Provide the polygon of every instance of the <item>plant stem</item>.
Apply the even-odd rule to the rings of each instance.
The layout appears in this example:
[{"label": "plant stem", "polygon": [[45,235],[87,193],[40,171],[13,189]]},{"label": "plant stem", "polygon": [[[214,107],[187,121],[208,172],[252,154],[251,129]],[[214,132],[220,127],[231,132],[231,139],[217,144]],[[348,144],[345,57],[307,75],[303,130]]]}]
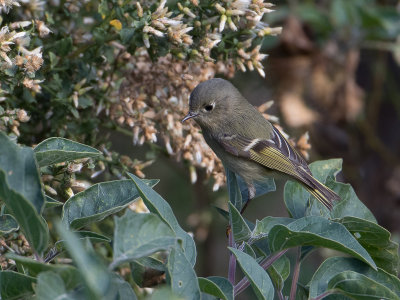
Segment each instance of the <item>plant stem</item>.
[{"label": "plant stem", "polygon": [[41,257],[35,250],[34,255],[37,261],[42,262],[44,262],[42,257]]},{"label": "plant stem", "polygon": [[[285,249],[263,260],[260,264],[261,267],[265,270],[267,269],[277,260],[289,250],[290,249]],[[234,288],[234,294],[235,296],[239,294],[247,288],[250,284],[250,283],[247,277],[244,277]]]},{"label": "plant stem", "polygon": [[297,284],[299,276],[300,266],[301,247],[298,247],[297,255],[296,259],[296,263],[293,271],[293,275],[290,293],[289,300],[295,300],[296,296]]},{"label": "plant stem", "polygon": [[329,295],[333,294],[335,292],[332,290],[328,290],[330,291],[327,291],[320,295],[315,298],[312,298],[312,300],[321,300]]},{"label": "plant stem", "polygon": [[[235,283],[236,263],[236,257],[232,254],[234,253],[230,253],[229,266],[228,275],[228,279],[231,283],[233,286]],[[232,229],[230,227],[229,232],[229,247],[236,248],[235,245]]]},{"label": "plant stem", "polygon": [[277,291],[277,293],[279,300],[285,300],[285,298],[282,293],[282,291]]}]

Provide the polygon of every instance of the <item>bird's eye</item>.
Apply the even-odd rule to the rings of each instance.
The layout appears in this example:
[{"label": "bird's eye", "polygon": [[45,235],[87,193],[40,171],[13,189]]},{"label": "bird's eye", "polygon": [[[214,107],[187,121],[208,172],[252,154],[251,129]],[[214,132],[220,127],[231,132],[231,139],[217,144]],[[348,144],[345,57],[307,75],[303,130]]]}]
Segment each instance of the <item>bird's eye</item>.
[{"label": "bird's eye", "polygon": [[206,105],[205,104],[204,109],[209,112],[210,111],[214,108],[214,106],[210,104],[208,105]]}]

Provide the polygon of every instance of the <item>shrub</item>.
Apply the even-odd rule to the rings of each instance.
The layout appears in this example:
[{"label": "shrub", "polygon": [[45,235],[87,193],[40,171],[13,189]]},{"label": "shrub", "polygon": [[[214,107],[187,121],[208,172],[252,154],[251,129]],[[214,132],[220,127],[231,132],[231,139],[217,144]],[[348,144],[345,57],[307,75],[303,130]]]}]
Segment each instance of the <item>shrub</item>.
[{"label": "shrub", "polygon": [[[330,212],[315,200],[298,183],[288,182],[285,187],[284,202],[290,214],[289,218],[267,216],[254,222],[244,219],[239,212],[245,203],[247,192],[242,180],[226,169],[230,199],[228,210],[218,209],[229,223],[229,246],[225,254],[230,256],[228,278],[211,276],[207,278],[197,277],[193,268],[196,262],[196,246],[192,237],[182,229],[167,202],[152,189],[158,180],[143,180],[128,172],[125,179],[98,183],[71,197],[64,204],[44,194],[42,177],[58,168],[66,172],[78,163],[100,157],[102,153],[88,146],[60,138],[49,138],[33,149],[17,145],[4,134],[0,132],[0,197],[2,204],[0,227],[3,235],[10,237],[19,229],[26,239],[25,250],[9,248],[0,276],[0,292],[3,299],[29,298],[35,295],[37,299],[54,299],[59,297],[105,299],[133,299],[144,296],[142,289],[150,273],[156,292],[152,295],[174,299],[199,299],[203,294],[222,299],[233,299],[250,285],[259,299],[285,299],[282,291],[290,275],[290,262],[285,253],[291,248],[298,249],[292,277],[290,299],[300,298],[321,299],[329,295],[343,295],[352,299],[378,298],[385,299],[398,299],[400,295],[400,281],[397,277],[398,267],[398,245],[390,240],[390,233],[376,223],[374,216],[359,200],[350,185],[336,182],[335,176],[341,169],[341,159],[314,162],[310,166],[315,177],[339,194],[342,199]],[[321,247],[336,250],[347,255],[327,258],[318,268],[307,286],[296,285],[304,257]],[[258,191],[262,194],[276,189],[272,179],[259,183]],[[149,212],[137,213],[126,207],[139,200],[143,201]],[[111,234],[107,236],[99,228],[107,227],[105,217],[114,215]],[[46,214],[46,210],[62,205],[62,214]],[[237,263],[245,275],[239,282],[235,280]],[[96,253],[96,244],[107,244],[106,253]],[[72,260],[56,260],[61,253]],[[88,228],[98,228],[96,232],[85,230]]]}]

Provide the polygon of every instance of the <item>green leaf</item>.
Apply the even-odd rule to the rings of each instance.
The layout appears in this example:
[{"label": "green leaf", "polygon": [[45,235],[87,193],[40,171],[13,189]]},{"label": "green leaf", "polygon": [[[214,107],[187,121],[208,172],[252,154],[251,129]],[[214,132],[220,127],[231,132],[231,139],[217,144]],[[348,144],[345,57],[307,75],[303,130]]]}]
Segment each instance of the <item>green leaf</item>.
[{"label": "green leaf", "polygon": [[[7,184],[9,189],[13,190],[29,201],[36,210],[37,213],[41,214],[45,202],[44,195],[41,185],[40,176],[34,157],[32,149],[28,147],[20,147],[12,141],[2,132],[0,132],[0,153],[2,154],[0,157],[0,171],[4,172],[5,184]],[[3,196],[3,200],[8,204],[7,197]],[[1,180],[3,186],[3,179],[2,181]]]},{"label": "green leaf", "polygon": [[167,202],[157,193],[145,184],[145,182],[134,175],[129,173],[127,173],[132,180],[135,184],[147,208],[153,213],[157,214],[164,222],[168,224],[175,233],[178,238],[182,240],[183,244],[182,246],[186,257],[193,267],[196,261],[196,249],[194,241],[192,237],[181,228],[176,219],[171,208]]},{"label": "green leaf", "polygon": [[200,290],[198,281],[194,270],[191,264],[181,249],[177,248],[173,248],[169,256],[167,266],[170,278],[172,291],[177,295],[181,296],[185,299],[200,299]]},{"label": "green leaf", "polygon": [[87,231],[77,231],[73,232],[76,233],[80,239],[88,238],[92,242],[111,242],[111,239],[101,234],[95,232]]},{"label": "green leaf", "polygon": [[45,195],[45,200],[46,200],[45,204],[45,208],[57,207],[60,206],[64,205],[64,203],[52,198],[47,195]]},{"label": "green leaf", "polygon": [[367,251],[371,256],[378,267],[394,275],[398,273],[399,260],[398,249],[398,244],[390,240],[390,232],[373,222],[353,217],[344,217],[344,218],[336,221],[344,225],[348,230]]},{"label": "green leaf", "polygon": [[[241,211],[242,207],[248,200],[248,187],[244,180],[239,176],[225,167],[225,171],[227,180],[227,184],[230,202],[236,207],[238,211]],[[258,181],[252,182],[256,190],[256,195],[253,197],[258,197],[272,191],[276,191],[275,181],[271,178],[267,177],[262,181]]]},{"label": "green leaf", "polygon": [[[311,196],[300,184],[294,181],[289,181],[285,184],[284,193],[284,198],[285,204],[289,212],[292,217],[297,219],[305,216],[306,214],[307,208],[310,203],[309,200]],[[314,162],[309,166],[312,173],[315,178],[321,182],[325,184],[327,179],[330,178],[335,179],[336,174],[341,171],[342,165],[342,159],[329,159],[331,160],[318,161]]]},{"label": "green leaf", "polygon": [[42,189],[38,170],[32,149],[27,147],[19,147],[13,142],[2,132],[0,132],[0,171],[0,197],[4,202],[11,215],[15,218],[29,243],[35,251],[41,254],[47,246],[48,240],[48,228],[46,223],[40,215],[43,209],[45,201]]},{"label": "green leaf", "polygon": [[14,299],[20,299],[29,296],[33,294],[33,289],[32,285],[36,282],[36,279],[32,277],[19,273],[11,271],[0,271],[0,293],[1,299],[13,300]]},{"label": "green leaf", "polygon": [[253,248],[246,242],[244,242],[244,245],[243,252],[249,255],[255,259],[257,259],[257,256]]},{"label": "green leaf", "polygon": [[392,291],[400,298],[400,280],[395,276],[388,273],[381,269],[375,270],[359,260],[349,257],[331,257],[323,262],[313,276],[309,284],[310,288],[310,298],[312,299],[322,294],[329,289],[328,284],[336,275],[346,271],[352,271],[364,275],[377,283],[386,287]]},{"label": "green leaf", "polygon": [[354,299],[389,299],[398,300],[400,296],[398,296],[385,286],[377,282],[366,276],[353,271],[345,271],[338,274],[331,279],[328,284],[328,289],[335,290],[336,293],[342,294],[350,297]]},{"label": "green leaf", "polygon": [[337,223],[318,216],[311,216],[299,219],[287,225],[283,225],[279,224],[274,226],[270,231],[268,238],[271,251],[276,252],[285,249],[297,246],[309,246],[309,245],[329,248],[344,252],[356,257],[367,263],[375,269],[376,269],[376,265],[368,253],[357,241],[342,224]]},{"label": "green leaf", "polygon": [[62,279],[57,273],[50,271],[40,273],[37,279],[36,294],[36,299],[39,300],[67,299],[70,298],[67,292],[66,288]]},{"label": "green leaf", "polygon": [[[276,190],[276,187],[274,179],[270,177],[266,177],[261,181],[254,181],[253,184],[256,191],[254,198],[264,195],[268,193]],[[243,200],[244,198],[246,203],[248,200],[248,187],[244,180],[239,176],[237,176],[237,178],[242,197]]]},{"label": "green leaf", "polygon": [[127,27],[129,28],[122,28],[119,33],[121,38],[122,43],[125,44],[129,44],[133,37],[135,32],[135,28]]},{"label": "green leaf", "polygon": [[258,240],[267,237],[272,227],[278,224],[287,225],[294,221],[296,221],[295,220],[291,218],[279,217],[274,217],[268,216],[261,220],[256,220],[256,224],[251,236],[253,240]]},{"label": "green leaf", "polygon": [[[69,227],[73,229],[78,229],[93,222],[99,221],[123,209],[132,202],[139,199],[139,193],[134,183],[129,179],[127,180],[120,180],[100,183],[96,184],[81,192],[75,195],[66,201],[63,208],[62,216],[62,220],[66,227]],[[144,182],[152,187],[159,181],[154,180],[146,181]]]},{"label": "green leaf", "polygon": [[243,203],[242,195],[238,183],[236,174],[228,169],[229,168],[225,168],[225,171],[227,183],[227,187],[229,196],[229,200],[237,209],[239,211],[242,209]]},{"label": "green leaf", "polygon": [[5,214],[0,216],[0,235],[10,233],[19,229],[19,226],[17,222],[13,216],[8,214]]},{"label": "green leaf", "polygon": [[[87,231],[74,231],[74,232],[80,240],[88,239],[92,242],[105,242],[109,243],[111,241],[110,238],[98,233]],[[62,251],[65,250],[66,247],[65,242],[64,240],[60,240],[55,243],[55,247],[58,251]]]},{"label": "green leaf", "polygon": [[368,208],[361,202],[353,189],[350,184],[345,184],[337,182],[333,182],[332,180],[328,180],[327,185],[341,197],[341,201],[335,205],[330,213],[330,218],[334,219],[341,218],[348,216],[351,216],[367,220],[371,222],[377,223],[376,219]]},{"label": "green leaf", "polygon": [[226,278],[222,277],[209,277],[207,278],[199,277],[198,280],[201,292],[209,294],[214,296],[218,298],[219,299],[228,300],[232,300],[234,299],[233,294],[233,287],[231,283]]},{"label": "green leaf", "polygon": [[114,299],[119,299],[124,300],[122,299],[136,300],[137,298],[130,284],[124,280],[119,276],[117,274],[113,274],[112,277],[112,288],[110,292],[109,290],[109,294],[114,296],[113,300]]},{"label": "green leaf", "polygon": [[285,280],[287,279],[290,274],[290,263],[289,259],[285,256],[282,256],[270,266],[267,270],[268,273],[274,285],[275,289],[279,290],[280,291],[283,289]]},{"label": "green leaf", "polygon": [[57,229],[62,239],[65,241],[66,247],[71,257],[78,268],[83,279],[83,282],[87,288],[91,298],[99,299],[106,295],[112,286],[111,275],[99,257],[95,253],[87,239],[86,248],[77,235],[64,228],[61,224],[57,224]]},{"label": "green leaf", "polygon": [[271,280],[267,273],[251,256],[236,249],[229,247],[229,249],[235,256],[242,270],[246,276],[249,280],[258,299],[274,299],[274,288]]},{"label": "green leaf", "polygon": [[130,263],[132,277],[136,284],[141,287],[148,286],[147,281],[148,279],[153,280],[153,277],[161,276],[165,273],[167,269],[163,262],[152,257],[144,257],[134,261]]},{"label": "green leaf", "polygon": [[229,212],[219,207],[215,206],[214,207],[221,216],[228,221],[229,221]]},{"label": "green leaf", "polygon": [[83,158],[88,158],[97,157],[103,154],[96,149],[86,145],[63,138],[56,137],[52,137],[43,141],[37,145],[34,149],[35,154],[37,160],[40,167],[51,165],[63,162],[67,162]]},{"label": "green leaf", "polygon": [[229,206],[230,218],[231,229],[233,233],[235,242],[239,243],[243,241],[245,241],[249,239],[251,235],[251,231],[249,227],[243,218],[240,213],[236,208],[231,202],[229,202]]},{"label": "green leaf", "polygon": [[151,300],[167,300],[165,299],[172,300],[186,300],[191,298],[187,298],[180,296],[176,295],[169,287],[162,287],[160,288],[155,290],[151,297]]},{"label": "green leaf", "polygon": [[54,47],[51,47],[55,50],[54,52],[61,57],[64,57],[72,52],[73,42],[71,37],[66,37],[68,38],[65,38],[58,40],[54,43]]},{"label": "green leaf", "polygon": [[113,269],[122,263],[132,261],[139,258],[147,256],[162,250],[168,250],[175,246],[177,240],[175,234],[170,227],[163,222],[156,214],[140,214],[127,210],[125,214],[120,218],[116,217],[114,219],[115,224],[114,237],[114,249],[112,267]]},{"label": "green leaf", "polygon": [[10,253],[6,255],[7,258],[12,259],[23,266],[28,271],[29,275],[33,277],[37,277],[39,273],[44,272],[50,271],[54,273],[58,274],[63,281],[66,287],[69,289],[75,288],[81,281],[81,277],[78,271],[75,267],[67,265],[59,264],[55,264],[43,263],[33,259],[26,257],[20,256]]},{"label": "green leaf", "polygon": [[296,296],[295,300],[307,300],[311,299],[309,297],[308,288],[304,286],[300,283],[297,284]]},{"label": "green leaf", "polygon": [[305,190],[299,183],[289,181],[286,183],[284,191],[285,203],[291,216],[298,218],[314,215],[319,216],[323,215],[327,218],[339,218],[347,216],[352,216],[361,218],[376,222],[376,221],[373,215],[365,205],[359,200],[352,187],[348,184],[339,183],[335,181],[335,177],[342,168],[342,159],[330,159],[332,160],[316,161],[309,165],[312,173],[315,178],[333,190],[341,197],[341,201],[334,203],[333,211],[328,210]]}]

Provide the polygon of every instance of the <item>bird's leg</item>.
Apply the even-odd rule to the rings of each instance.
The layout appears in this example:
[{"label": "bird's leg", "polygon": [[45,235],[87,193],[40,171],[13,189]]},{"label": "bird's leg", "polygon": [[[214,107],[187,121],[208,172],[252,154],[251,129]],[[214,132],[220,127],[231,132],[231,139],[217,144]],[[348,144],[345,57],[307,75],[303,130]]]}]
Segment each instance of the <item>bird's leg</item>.
[{"label": "bird's leg", "polygon": [[240,213],[243,214],[243,213],[252,199],[255,197],[256,193],[256,189],[254,185],[253,184],[249,184],[247,185],[248,189],[248,199],[244,206],[242,208]]}]

